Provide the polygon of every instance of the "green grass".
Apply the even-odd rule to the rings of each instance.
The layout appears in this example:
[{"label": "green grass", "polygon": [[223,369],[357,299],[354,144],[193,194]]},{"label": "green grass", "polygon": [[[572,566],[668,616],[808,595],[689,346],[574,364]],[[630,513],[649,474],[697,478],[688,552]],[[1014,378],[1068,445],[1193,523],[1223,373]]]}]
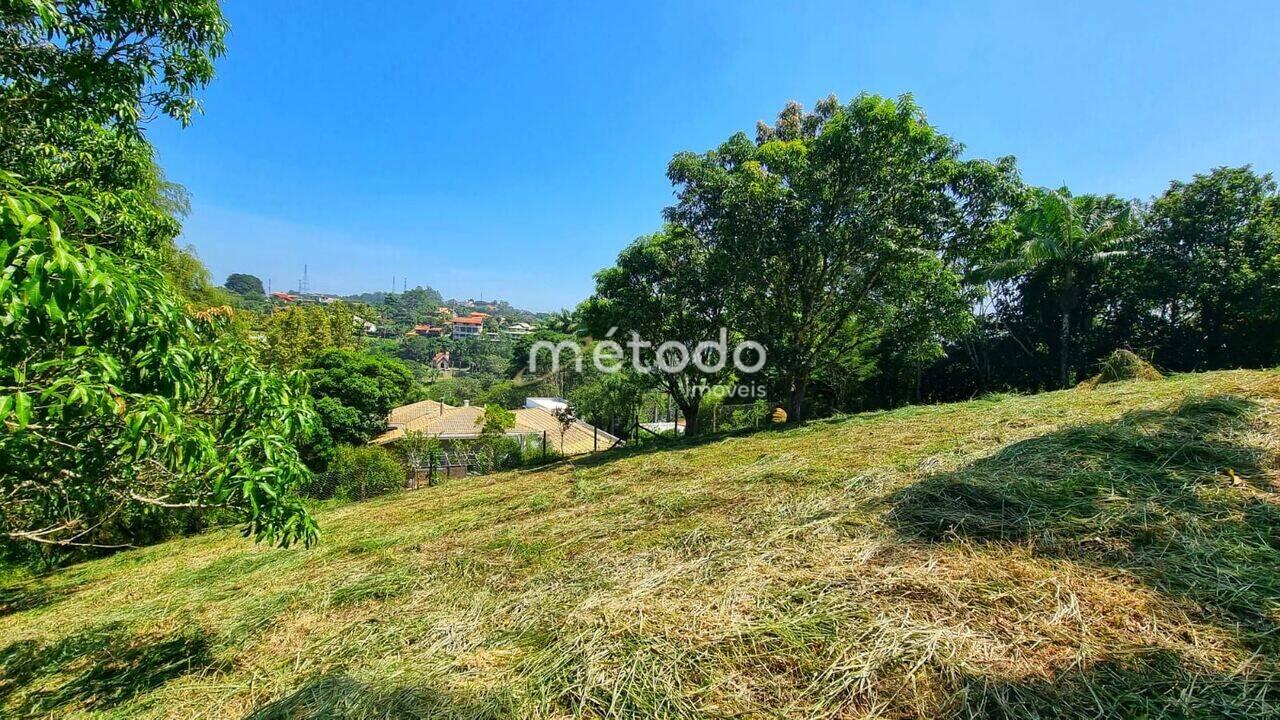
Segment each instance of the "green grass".
[{"label": "green grass", "polygon": [[1280,373],[1239,371],[1105,384],[1089,389],[873,413],[662,449],[649,448],[468,480],[320,511],[323,542],[310,550],[254,547],[230,529],[125,553],[31,579],[14,576],[0,588],[0,717],[435,718],[1263,717],[1280,713]]}]

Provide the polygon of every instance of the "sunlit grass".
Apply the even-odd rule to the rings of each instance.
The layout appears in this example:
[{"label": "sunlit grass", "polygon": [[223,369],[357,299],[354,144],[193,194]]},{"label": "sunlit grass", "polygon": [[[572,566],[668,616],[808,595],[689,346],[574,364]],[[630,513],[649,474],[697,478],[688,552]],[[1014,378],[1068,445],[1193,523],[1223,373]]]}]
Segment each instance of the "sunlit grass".
[{"label": "sunlit grass", "polygon": [[1280,373],[1229,372],[874,413],[659,450],[644,450],[468,480],[321,511],[322,543],[313,549],[271,550],[222,531],[121,554],[5,588],[0,618],[0,716],[241,717],[666,717],[1205,716],[1274,715],[1280,678],[1277,449]]}]

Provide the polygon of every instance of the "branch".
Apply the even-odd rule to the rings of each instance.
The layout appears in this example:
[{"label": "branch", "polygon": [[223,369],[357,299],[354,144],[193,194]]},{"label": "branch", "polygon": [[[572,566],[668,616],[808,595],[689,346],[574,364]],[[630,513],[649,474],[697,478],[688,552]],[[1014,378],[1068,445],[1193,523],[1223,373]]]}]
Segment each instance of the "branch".
[{"label": "branch", "polygon": [[137,547],[131,544],[122,544],[108,545],[93,543],[84,543],[67,540],[52,539],[41,537],[40,534],[21,531],[10,531],[5,534],[10,538],[20,540],[25,540],[48,545],[70,547],[82,547],[102,549],[124,549]]},{"label": "branch", "polygon": [[173,503],[166,500],[167,496],[160,498],[152,498],[139,495],[133,492],[129,492],[127,496],[131,500],[159,507],[173,509],[207,509],[227,507],[226,503],[209,504],[197,502]]}]

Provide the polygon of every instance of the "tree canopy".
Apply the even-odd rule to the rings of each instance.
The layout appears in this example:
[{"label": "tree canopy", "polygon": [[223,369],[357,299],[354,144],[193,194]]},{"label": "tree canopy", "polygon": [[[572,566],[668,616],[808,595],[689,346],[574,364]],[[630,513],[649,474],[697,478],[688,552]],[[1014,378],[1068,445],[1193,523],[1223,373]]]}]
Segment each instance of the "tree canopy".
[{"label": "tree canopy", "polygon": [[414,375],[408,367],[394,359],[350,349],[330,348],[311,356],[304,365],[319,418],[319,427],[308,446],[310,455],[317,464],[327,463],[336,444],[358,445],[366,443],[386,429],[386,418],[391,409],[404,403],[417,392]]},{"label": "tree canopy", "polygon": [[223,53],[227,25],[216,0],[151,0],[143,3],[130,0],[20,0],[0,4],[0,75],[5,99],[0,104],[0,126],[8,132],[23,132],[53,118],[76,119],[132,131],[151,112],[161,113],[187,124],[198,107],[196,93],[214,77],[214,60]]},{"label": "tree canopy", "polygon": [[302,378],[264,371],[235,347],[218,342],[227,311],[188,312],[184,301],[155,267],[92,245],[77,243],[63,234],[64,218],[74,218],[76,226],[91,226],[98,214],[86,203],[21,187],[16,177],[0,174],[0,421],[6,428],[0,436],[0,523],[7,538],[50,544],[97,545],[114,543],[113,520],[132,508],[218,507],[234,512],[245,524],[246,533],[283,544],[316,538],[316,527],[293,492],[309,476],[293,447],[314,423]]},{"label": "tree canopy", "polygon": [[2,551],[13,549],[13,541],[63,547],[120,545],[155,536],[134,523],[139,517],[210,510],[242,522],[247,535],[284,544],[315,539],[318,530],[295,493],[310,476],[295,449],[316,423],[303,375],[264,369],[251,354],[242,327],[195,255],[174,244],[188,206],[185,190],[164,179],[140,125],[157,114],[188,122],[197,108],[196,93],[211,79],[227,27],[215,0],[103,1],[22,0],[0,3],[0,340],[0,474]]},{"label": "tree canopy", "polygon": [[1182,356],[1181,368],[1196,369],[1241,366],[1268,366],[1280,363],[1280,195],[1273,177],[1242,168],[1219,168],[1186,182],[1174,182],[1152,205],[1146,221],[1147,234],[1142,246],[1146,260],[1131,288],[1139,289],[1143,297],[1142,307],[1161,318],[1169,348],[1160,353],[1163,358],[1175,353]]},{"label": "tree canopy", "polygon": [[257,348],[260,358],[269,365],[284,369],[296,368],[312,356],[334,348],[341,349],[354,347],[359,339],[353,311],[346,303],[336,302],[331,304],[299,304],[280,309],[268,315],[255,318],[260,338]]},{"label": "tree canopy", "polygon": [[992,266],[993,277],[1005,278],[1022,274],[1036,274],[1052,285],[1058,312],[1058,381],[1061,387],[1070,386],[1073,377],[1072,338],[1073,321],[1087,286],[1097,281],[1100,268],[1103,264],[1128,252],[1127,246],[1137,231],[1131,204],[1114,196],[1072,195],[1066,187],[1051,191],[1038,189],[1031,192],[1025,209],[1018,214],[1013,222],[1016,238],[1009,256]]},{"label": "tree canopy", "polygon": [[259,299],[265,295],[265,289],[260,278],[251,274],[231,273],[223,284],[226,289],[239,295]]},{"label": "tree canopy", "polygon": [[741,132],[706,154],[680,153],[671,162],[668,174],[677,188],[678,203],[667,211],[668,219],[684,228],[727,264],[732,291],[731,310],[739,327],[748,328],[766,347],[777,390],[786,396],[790,417],[803,418],[806,391],[816,369],[846,359],[890,318],[902,323],[904,314],[926,306],[919,294],[922,285],[947,302],[933,302],[934,308],[953,311],[945,325],[963,321],[960,260],[970,248],[987,242],[1018,186],[1011,158],[995,162],[960,159],[961,146],[929,125],[922,111],[908,95],[894,100],[865,94],[843,106],[832,96],[808,112],[794,102],[783,109],[774,125],[760,125],[754,142]]},{"label": "tree canopy", "polygon": [[[636,337],[651,344],[646,348],[633,347],[633,358],[623,351],[612,362],[624,369],[631,367],[636,359],[649,371],[639,374],[670,394],[685,416],[685,433],[697,434],[702,392],[732,375],[727,338],[725,348],[715,352],[702,343],[717,341],[722,328],[728,327],[727,304],[734,288],[725,257],[684,229],[675,225],[637,240],[619,254],[616,265],[596,274],[596,293],[582,305],[579,312],[584,326],[598,339],[609,339],[620,344]],[[662,352],[662,343],[678,342],[686,355],[680,357],[673,351]],[[687,360],[679,370],[674,369],[676,361]]]}]

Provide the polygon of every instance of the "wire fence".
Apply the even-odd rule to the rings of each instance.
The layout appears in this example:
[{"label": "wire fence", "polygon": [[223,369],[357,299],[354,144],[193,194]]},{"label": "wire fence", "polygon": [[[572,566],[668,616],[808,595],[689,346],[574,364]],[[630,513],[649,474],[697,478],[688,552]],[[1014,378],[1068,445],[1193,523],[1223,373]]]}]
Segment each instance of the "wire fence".
[{"label": "wire fence", "polygon": [[389,466],[362,468],[355,471],[342,473],[330,471],[317,473],[299,490],[302,496],[318,500],[364,500],[400,490],[428,487],[447,479],[454,479],[501,470],[540,465],[559,459],[561,455],[546,431],[494,436],[476,440],[436,440],[435,446],[410,457],[401,452],[395,455],[395,467]]},{"label": "wire fence", "polygon": [[[773,414],[773,407],[768,401],[761,399],[748,403],[715,403],[701,409],[698,416],[699,431],[704,432],[731,432],[745,429],[762,427],[770,421]],[[687,424],[687,420],[674,405],[651,404],[642,408],[631,431],[633,439],[640,440],[684,435]]]},{"label": "wire fence", "polygon": [[749,403],[717,404],[712,406],[710,417],[706,419],[706,427],[711,432],[732,431],[750,428],[758,428],[768,422],[771,412],[771,407],[764,399]]}]

